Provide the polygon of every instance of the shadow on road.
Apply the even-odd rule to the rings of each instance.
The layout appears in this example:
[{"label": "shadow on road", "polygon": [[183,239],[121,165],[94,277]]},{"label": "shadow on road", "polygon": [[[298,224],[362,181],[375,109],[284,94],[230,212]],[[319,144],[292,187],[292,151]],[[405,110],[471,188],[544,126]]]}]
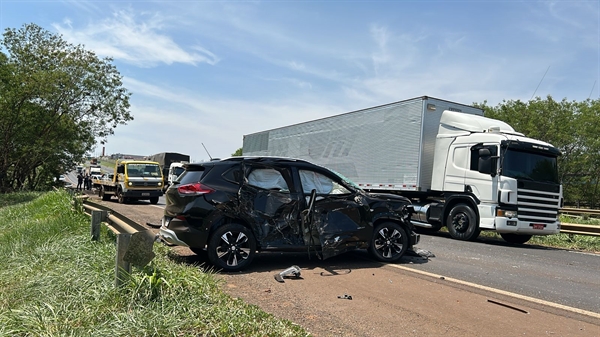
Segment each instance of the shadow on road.
[{"label": "shadow on road", "polygon": [[[315,253],[308,254],[307,252],[261,252],[257,254],[249,267],[242,271],[233,273],[219,272],[226,274],[243,274],[259,272],[277,272],[287,268],[293,265],[297,265],[303,270],[308,270],[323,269],[327,271],[324,276],[331,276],[350,273],[352,270],[368,268],[380,268],[387,264],[372,259],[365,250],[356,250],[324,260],[320,260]],[[173,261],[185,264],[198,266],[205,270],[210,270],[212,266],[208,261],[207,257],[205,252],[199,255],[189,253],[190,255],[179,254],[172,250],[169,256]],[[430,260],[415,253],[407,253],[397,264],[402,265],[427,263]]]},{"label": "shadow on road", "polygon": [[[562,250],[568,250],[568,249],[537,245],[529,243],[521,244],[515,244],[507,242],[500,238],[490,237],[481,235],[474,241],[469,241],[469,243],[474,244],[481,244],[492,245],[500,247],[508,247],[518,249],[548,250],[553,250],[557,251]],[[448,232],[440,232],[433,233],[421,233],[422,236],[430,236],[435,237],[446,238],[450,240],[454,240]]]}]

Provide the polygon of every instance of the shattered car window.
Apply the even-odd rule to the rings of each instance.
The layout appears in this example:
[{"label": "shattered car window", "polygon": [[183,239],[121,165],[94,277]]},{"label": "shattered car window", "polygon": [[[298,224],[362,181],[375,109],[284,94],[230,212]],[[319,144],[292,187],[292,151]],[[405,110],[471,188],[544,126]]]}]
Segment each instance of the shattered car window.
[{"label": "shattered car window", "polygon": [[290,192],[287,184],[280,172],[274,169],[254,169],[248,176],[248,183],[249,185],[269,190],[275,190],[283,192]]},{"label": "shattered car window", "polygon": [[301,181],[303,188],[303,192],[306,194],[310,194],[313,189],[315,189],[318,195],[341,194],[347,194],[351,192],[340,184],[325,176],[319,173],[313,171],[305,170],[300,170],[299,172]]}]

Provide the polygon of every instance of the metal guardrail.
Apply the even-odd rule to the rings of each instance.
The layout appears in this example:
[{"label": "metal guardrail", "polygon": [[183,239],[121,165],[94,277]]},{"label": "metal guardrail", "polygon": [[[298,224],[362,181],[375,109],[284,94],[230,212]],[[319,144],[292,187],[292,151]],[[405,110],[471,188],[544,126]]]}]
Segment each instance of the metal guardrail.
[{"label": "metal guardrail", "polygon": [[600,236],[600,226],[596,225],[570,224],[572,223],[562,223],[560,232],[567,234],[573,234],[593,236]]},{"label": "metal guardrail", "polygon": [[131,265],[142,268],[148,264],[155,256],[153,249],[155,238],[154,234],[147,228],[126,217],[111,209],[85,199],[81,202],[85,212],[91,216],[91,239],[98,242],[100,235],[100,227],[101,223],[105,223],[110,230],[116,235],[115,285],[116,287],[120,287],[127,279],[131,271]]},{"label": "metal guardrail", "polygon": [[596,217],[600,217],[600,210],[592,209],[571,208],[563,208],[559,210],[561,214],[566,214],[571,215],[582,216],[586,215]]},{"label": "metal guardrail", "polygon": [[[562,223],[561,226],[561,233],[594,236],[600,236],[600,225],[590,225],[567,223]],[[594,218],[600,217],[600,210],[592,209],[570,208],[563,208],[559,210],[561,214],[572,216],[582,216],[580,217],[586,216]]]}]

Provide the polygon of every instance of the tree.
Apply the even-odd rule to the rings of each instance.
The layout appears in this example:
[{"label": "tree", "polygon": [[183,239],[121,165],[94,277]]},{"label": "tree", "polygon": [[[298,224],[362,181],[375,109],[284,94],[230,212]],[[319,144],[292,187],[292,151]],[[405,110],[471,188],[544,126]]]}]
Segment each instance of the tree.
[{"label": "tree", "polygon": [[133,119],[128,109],[130,94],[122,85],[122,77],[108,58],[100,59],[93,52],[85,50],[83,46],[69,44],[59,35],[53,34],[34,24],[27,24],[17,30],[9,28],[4,31],[0,44],[7,54],[0,52],[0,192],[41,188],[53,177],[73,167],[75,162],[79,162],[85,153],[91,150],[97,139],[104,142],[119,124],[125,124]]},{"label": "tree", "polygon": [[598,178],[600,174],[600,117],[600,100],[588,100],[581,102],[569,101],[565,99],[556,102],[550,95],[546,99],[536,98],[527,102],[509,100],[501,103],[494,107],[487,106],[486,102],[473,104],[483,109],[485,116],[505,121],[517,131],[530,137],[546,141],[559,149],[562,154],[558,160],[560,179],[563,184],[564,197],[566,202],[573,203],[585,202],[593,206],[598,202],[600,195]]},{"label": "tree", "polygon": [[244,149],[242,148],[238,148],[232,155],[232,157],[238,156],[242,156],[243,154],[242,150]]}]

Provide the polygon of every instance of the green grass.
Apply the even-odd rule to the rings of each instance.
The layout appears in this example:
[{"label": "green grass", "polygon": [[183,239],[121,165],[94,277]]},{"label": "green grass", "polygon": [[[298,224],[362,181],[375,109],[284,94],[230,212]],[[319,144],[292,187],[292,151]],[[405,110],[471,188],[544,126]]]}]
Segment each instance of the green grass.
[{"label": "green grass", "polygon": [[288,321],[278,319],[254,306],[228,296],[220,290],[221,284],[214,275],[195,266],[178,263],[169,257],[169,248],[156,244],[154,250],[157,256],[144,270],[133,268],[128,284],[119,290],[114,287],[115,241],[104,228],[99,242],[90,241],[89,216],[73,210],[67,192],[50,192],[40,195],[24,194],[0,195],[0,295],[0,336],[304,336],[309,335],[302,328]]},{"label": "green grass", "polygon": [[[600,253],[600,236],[594,236],[566,234],[560,233],[562,234],[543,236],[534,236],[526,243],[557,248],[596,252]],[[570,217],[568,217],[561,215],[560,219],[562,223],[571,223],[597,225],[600,225],[600,219],[585,219]],[[490,238],[499,240],[503,240],[498,233],[490,231],[482,231],[480,235],[486,238]]]},{"label": "green grass", "polygon": [[[526,243],[529,244],[550,247],[576,250],[600,253],[600,237],[594,236],[563,234],[562,233],[556,235],[538,236],[534,236]],[[479,237],[495,239],[503,241],[499,234],[489,231],[482,231]]]}]

